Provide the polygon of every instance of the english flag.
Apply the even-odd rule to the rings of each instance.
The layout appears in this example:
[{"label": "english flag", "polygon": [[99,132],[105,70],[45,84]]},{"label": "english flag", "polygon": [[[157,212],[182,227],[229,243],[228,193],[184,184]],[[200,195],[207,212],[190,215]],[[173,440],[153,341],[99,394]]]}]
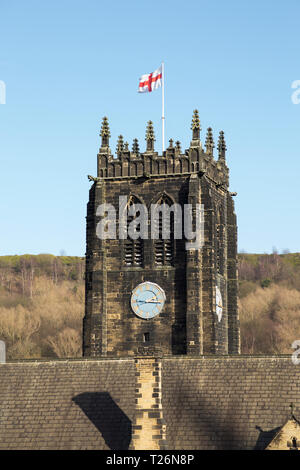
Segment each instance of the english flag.
[{"label": "english flag", "polygon": [[162,86],[162,66],[159,67],[159,68],[152,73],[148,74],[142,75],[139,82],[139,87],[138,92],[141,93],[150,92]]}]

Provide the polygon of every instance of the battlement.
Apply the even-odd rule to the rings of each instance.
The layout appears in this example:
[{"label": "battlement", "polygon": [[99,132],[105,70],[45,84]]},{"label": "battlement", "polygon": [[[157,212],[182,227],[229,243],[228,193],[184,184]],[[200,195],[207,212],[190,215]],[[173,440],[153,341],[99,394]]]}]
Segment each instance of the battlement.
[{"label": "battlement", "polygon": [[191,128],[193,132],[192,139],[190,146],[183,154],[179,140],[175,144],[171,138],[168,147],[161,156],[154,149],[155,136],[152,122],[149,120],[146,131],[146,151],[141,154],[137,138],[133,142],[132,151],[130,151],[128,143],[123,141],[123,135],[119,136],[117,144],[116,155],[112,155],[109,145],[110,132],[107,117],[103,118],[102,126],[100,134],[102,141],[98,156],[97,174],[98,178],[111,179],[161,177],[165,175],[189,175],[192,173],[204,174],[218,185],[227,189],[229,184],[229,171],[225,159],[226,147],[223,130],[220,132],[218,143],[218,160],[214,159],[213,151],[214,147],[214,143],[212,129],[208,127],[206,138],[204,151],[200,138],[200,122],[197,109],[195,110],[193,116]]}]

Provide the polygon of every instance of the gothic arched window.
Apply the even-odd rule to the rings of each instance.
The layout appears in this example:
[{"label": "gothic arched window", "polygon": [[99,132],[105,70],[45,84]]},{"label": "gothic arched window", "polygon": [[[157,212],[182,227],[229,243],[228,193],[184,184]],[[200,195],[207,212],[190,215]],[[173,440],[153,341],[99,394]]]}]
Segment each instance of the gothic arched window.
[{"label": "gothic arched window", "polygon": [[154,240],[154,259],[156,265],[174,265],[174,211],[170,209],[173,204],[172,200],[165,194],[160,197],[156,203],[157,215],[153,220],[156,236]]},{"label": "gothic arched window", "polygon": [[138,198],[134,196],[130,196],[126,208],[126,217],[124,221],[126,225],[127,231],[127,237],[124,241],[123,257],[123,261],[126,266],[143,266],[143,250],[144,248],[143,239],[140,237],[136,239],[131,238],[128,232],[131,222],[133,222],[135,218],[139,217],[140,213],[137,209],[136,214],[128,214],[129,210],[134,208],[135,204],[141,204],[141,202]]}]

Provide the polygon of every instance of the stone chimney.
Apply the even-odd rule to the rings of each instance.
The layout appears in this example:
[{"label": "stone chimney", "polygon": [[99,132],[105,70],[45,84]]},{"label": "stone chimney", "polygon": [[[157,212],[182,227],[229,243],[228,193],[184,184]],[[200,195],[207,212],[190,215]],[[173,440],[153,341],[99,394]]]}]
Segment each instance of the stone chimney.
[{"label": "stone chimney", "polygon": [[135,371],[136,381],[135,400],[136,404],[135,415],[132,428],[132,439],[130,447],[131,450],[167,450],[166,435],[166,426],[163,417],[161,383],[161,359],[152,357],[140,357],[135,359]]}]

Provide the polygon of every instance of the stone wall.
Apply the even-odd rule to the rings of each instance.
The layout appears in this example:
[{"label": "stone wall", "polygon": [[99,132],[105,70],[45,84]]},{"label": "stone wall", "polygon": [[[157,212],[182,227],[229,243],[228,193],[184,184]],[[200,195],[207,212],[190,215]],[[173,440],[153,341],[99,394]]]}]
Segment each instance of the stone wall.
[{"label": "stone wall", "polygon": [[[226,354],[239,352],[239,330],[237,306],[236,235],[236,227],[232,196],[223,188],[216,188],[206,175],[192,175],[173,175],[165,179],[155,178],[134,181],[129,179],[111,180],[104,179],[96,182],[91,189],[87,215],[86,299],[86,310],[84,322],[84,337],[83,346],[84,356],[124,356],[140,354],[181,354],[198,355],[204,353]],[[203,204],[205,221],[204,234],[204,247],[200,250],[185,250],[185,239],[174,240],[174,258],[172,264],[158,267],[155,263],[153,240],[149,239],[143,241],[142,253],[143,261],[141,266],[126,266],[124,259],[124,241],[118,238],[114,240],[99,240],[96,235],[96,226],[100,219],[96,214],[98,205],[105,202],[119,208],[119,196],[133,196],[148,208],[163,194],[182,207],[186,204]],[[130,308],[130,297],[133,289],[144,280],[158,283],[165,291],[167,300],[163,312],[152,320],[146,321],[136,317]],[[216,305],[216,285],[221,290],[223,301],[223,319],[219,322],[215,313]],[[149,342],[145,345],[143,339],[146,332],[149,336]]]},{"label": "stone wall", "polygon": [[162,373],[161,368],[161,359],[157,358],[146,358],[143,357],[135,359],[136,393],[136,407],[134,421],[132,428],[132,433],[131,450],[167,450],[166,433],[166,426],[163,418],[162,399],[161,377]]}]

